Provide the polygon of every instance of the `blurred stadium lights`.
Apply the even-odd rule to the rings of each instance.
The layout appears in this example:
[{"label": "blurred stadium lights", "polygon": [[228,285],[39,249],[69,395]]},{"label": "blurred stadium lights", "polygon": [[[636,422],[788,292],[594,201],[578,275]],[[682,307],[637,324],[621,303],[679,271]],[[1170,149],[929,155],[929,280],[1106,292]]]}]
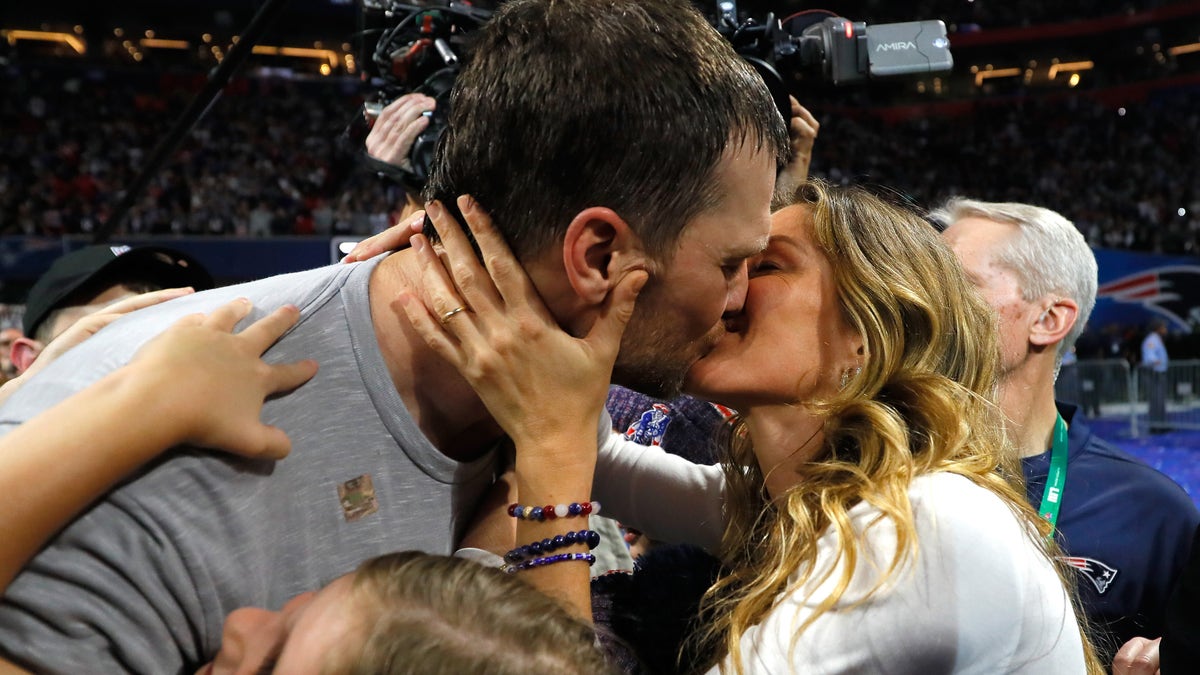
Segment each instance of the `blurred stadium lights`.
[{"label": "blurred stadium lights", "polygon": [[1094,62],[1089,60],[1087,61],[1082,61],[1063,63],[1056,63],[1050,66],[1048,75],[1051,80],[1055,79],[1059,73],[1066,72],[1070,72],[1074,73],[1085,70],[1090,70],[1094,68]]},{"label": "blurred stadium lights", "polygon": [[338,67],[340,59],[337,52],[326,49],[257,45],[252,48],[252,53],[264,55],[273,55],[319,59],[325,61],[327,66],[332,69]]},{"label": "blurred stadium lights", "polygon": [[82,55],[86,53],[86,44],[83,39],[71,33],[35,30],[13,29],[0,31],[0,37],[6,38],[10,45],[15,45],[18,40],[28,40],[54,42],[67,45],[73,49],[77,54]]},{"label": "blurred stadium lights", "polygon": [[1003,69],[994,69],[977,71],[975,75],[975,84],[981,87],[985,79],[1013,77],[1023,74],[1021,68],[1005,68]]},{"label": "blurred stadium lights", "polygon": [[190,48],[190,43],[185,40],[168,39],[158,38],[147,38],[139,40],[139,46],[151,48],[176,49],[181,50]]},{"label": "blurred stadium lights", "polygon": [[[1002,68],[997,68],[992,64],[988,64],[982,67],[975,65],[970,67],[970,71],[974,76],[975,86],[983,86],[985,80],[1023,76],[1025,84],[1030,84],[1038,74],[1037,61],[1029,61],[1030,67],[1022,69],[1018,67]],[[1047,69],[1042,70],[1047,78],[1041,82],[1055,81],[1059,74],[1071,73],[1071,77],[1067,81],[1068,86],[1075,86],[1079,84],[1081,71],[1091,70],[1096,66],[1092,60],[1085,60],[1069,62],[1061,62],[1057,59],[1052,59],[1051,64]]]}]

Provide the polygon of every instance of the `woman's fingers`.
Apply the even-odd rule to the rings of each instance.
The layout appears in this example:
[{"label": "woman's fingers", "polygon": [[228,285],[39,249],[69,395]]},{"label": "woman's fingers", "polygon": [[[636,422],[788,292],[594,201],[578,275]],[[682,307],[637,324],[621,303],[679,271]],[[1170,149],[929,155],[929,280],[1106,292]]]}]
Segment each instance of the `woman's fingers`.
[{"label": "woman's fingers", "polygon": [[599,355],[610,363],[614,363],[624,331],[634,311],[637,298],[649,277],[645,270],[635,270],[620,280],[609,296],[601,310],[600,316],[585,339]]},{"label": "woman's fingers", "polygon": [[[454,322],[456,327],[464,325],[469,317],[464,315],[473,309],[459,293],[446,268],[444,259],[438,255],[424,235],[418,235],[413,238],[414,250],[418,257],[418,264],[421,271],[420,291],[425,307],[432,316],[444,326]],[[461,336],[456,328],[454,334]]]},{"label": "woman's fingers", "polygon": [[431,221],[441,240],[441,244],[446,253],[445,258],[450,278],[468,305],[476,311],[487,311],[497,308],[502,304],[493,282],[476,255],[460,223],[452,216],[441,202],[435,200],[426,206]]},{"label": "woman's fingers", "polygon": [[393,311],[405,315],[418,335],[434,353],[459,369],[464,365],[458,343],[451,338],[444,325],[435,318],[422,300],[410,293],[402,293],[392,304]]},{"label": "woman's fingers", "polygon": [[421,233],[424,227],[425,211],[418,211],[405,221],[392,226],[382,232],[360,241],[353,248],[343,259],[342,263],[350,263],[366,260],[383,253],[407,247],[413,235]]},{"label": "woman's fingers", "polygon": [[518,304],[542,310],[544,305],[523,268],[512,253],[505,239],[496,229],[489,214],[469,195],[463,195],[458,198],[457,203],[478,246],[488,273],[497,291],[505,304],[510,307]]},{"label": "woman's fingers", "polygon": [[79,319],[42,350],[29,369],[30,376],[43,368],[70,349],[88,339],[109,324],[131,312],[165,302],[195,292],[189,287],[158,290],[154,292],[132,296],[102,308]]}]

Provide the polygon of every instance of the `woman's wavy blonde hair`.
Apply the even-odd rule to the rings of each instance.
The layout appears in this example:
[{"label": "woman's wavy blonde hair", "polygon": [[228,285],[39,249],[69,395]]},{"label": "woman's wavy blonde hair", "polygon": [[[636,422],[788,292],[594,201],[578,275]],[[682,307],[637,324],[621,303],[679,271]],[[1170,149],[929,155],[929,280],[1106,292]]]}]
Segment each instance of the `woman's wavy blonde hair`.
[{"label": "woman's wavy blonde hair", "polygon": [[[914,478],[939,471],[959,474],[1000,496],[1030,526],[1030,539],[1053,560],[1056,549],[1047,539],[1049,527],[1025,500],[1018,455],[1007,446],[1002,415],[994,403],[999,355],[995,315],[968,283],[956,258],[930,224],[908,210],[888,203],[862,189],[811,182],[799,187],[794,202],[805,205],[811,215],[815,241],[830,261],[844,318],[862,337],[867,356],[860,371],[833,398],[813,404],[826,415],[822,450],[804,467],[795,487],[776,500],[769,498],[743,422],[735,419],[727,430],[725,465],[728,519],[720,556],[728,572],[705,596],[703,606],[709,623],[697,638],[717,662],[727,655],[738,673],[742,672],[741,636],[750,627],[762,622],[783,594],[832,580],[834,591],[819,602],[793,638],[793,647],[803,631],[838,603],[849,586],[859,555],[859,542],[848,512],[865,500],[895,525],[898,548],[886,572],[861,602],[880,590],[902,564],[917,553],[917,535],[908,491]],[[836,535],[839,560],[821,575],[814,573],[818,539],[831,527]],[[1084,637],[1089,672],[1104,672]]]}]

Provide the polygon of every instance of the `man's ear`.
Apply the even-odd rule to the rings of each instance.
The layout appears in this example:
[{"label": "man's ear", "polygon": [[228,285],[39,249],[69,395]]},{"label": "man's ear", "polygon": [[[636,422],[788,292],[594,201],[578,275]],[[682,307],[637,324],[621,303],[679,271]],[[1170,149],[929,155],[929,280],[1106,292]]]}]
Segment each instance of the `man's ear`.
[{"label": "man's ear", "polygon": [[10,349],[10,359],[16,369],[18,374],[24,373],[33,363],[44,348],[43,344],[36,340],[24,336],[14,340]]},{"label": "man's ear", "polygon": [[563,263],[569,283],[579,298],[585,303],[597,305],[603,303],[609,292],[628,270],[646,268],[647,260],[640,238],[633,232],[628,223],[612,210],[604,207],[591,207],[578,213],[567,228],[563,244]]},{"label": "man's ear", "polygon": [[1062,341],[1074,326],[1078,316],[1078,305],[1074,300],[1067,298],[1061,298],[1056,300],[1044,310],[1031,327],[1030,338],[1031,343],[1035,345],[1044,346],[1056,344]]}]

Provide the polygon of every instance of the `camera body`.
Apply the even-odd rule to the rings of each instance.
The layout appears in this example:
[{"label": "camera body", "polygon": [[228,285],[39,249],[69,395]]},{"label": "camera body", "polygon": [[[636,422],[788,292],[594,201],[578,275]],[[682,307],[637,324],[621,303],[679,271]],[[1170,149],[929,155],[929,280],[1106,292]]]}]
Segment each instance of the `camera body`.
[{"label": "camera body", "polygon": [[[843,86],[876,78],[951,70],[953,64],[944,23],[938,20],[869,25],[818,11],[803,12],[781,21],[770,13],[762,20],[741,17],[735,0],[718,0],[708,20],[764,78],[785,120],[790,114],[789,91],[781,74],[802,74]],[[469,55],[471,36],[492,16],[491,8],[452,0],[403,3],[390,0],[362,0],[365,35],[379,35],[370,54],[378,87],[374,99],[364,105],[363,115],[370,124],[387,103],[409,92],[420,92],[438,101],[428,126],[417,138],[405,166],[395,167],[376,161],[377,169],[399,179],[408,189],[419,192],[427,179],[436,144],[447,123],[450,91],[463,62]]]},{"label": "camera body", "polygon": [[769,12],[763,20],[740,18],[735,0],[718,0],[716,13],[710,17],[713,24],[744,59],[753,65],[765,81],[786,120],[790,112],[789,89],[784,76],[810,77],[839,86],[858,84],[877,78],[949,71],[954,67],[945,25],[941,20],[932,20],[873,25],[844,18],[822,10],[811,10],[793,15],[781,21]]},{"label": "camera body", "polygon": [[820,19],[821,11],[817,15],[797,15],[781,22],[769,13],[762,23],[749,18],[736,26],[718,23],[718,28],[742,57],[768,64],[775,73],[793,71],[811,74],[836,85],[855,84],[874,78],[948,71],[953,65],[945,24],[939,20],[933,20],[871,25],[832,15]]},{"label": "camera body", "polygon": [[388,103],[405,94],[421,93],[437,100],[435,111],[425,113],[430,119],[428,126],[416,138],[406,160],[397,166],[366,158],[374,169],[401,182],[408,191],[419,194],[427,180],[437,142],[447,125],[450,92],[469,47],[470,35],[491,17],[492,11],[457,1],[443,2],[402,3],[385,0],[363,0],[363,21],[378,28],[367,27],[363,33],[378,35],[370,52],[370,61],[373,65],[372,85],[376,87],[372,98],[363,104],[362,115],[367,127],[371,126]]}]

